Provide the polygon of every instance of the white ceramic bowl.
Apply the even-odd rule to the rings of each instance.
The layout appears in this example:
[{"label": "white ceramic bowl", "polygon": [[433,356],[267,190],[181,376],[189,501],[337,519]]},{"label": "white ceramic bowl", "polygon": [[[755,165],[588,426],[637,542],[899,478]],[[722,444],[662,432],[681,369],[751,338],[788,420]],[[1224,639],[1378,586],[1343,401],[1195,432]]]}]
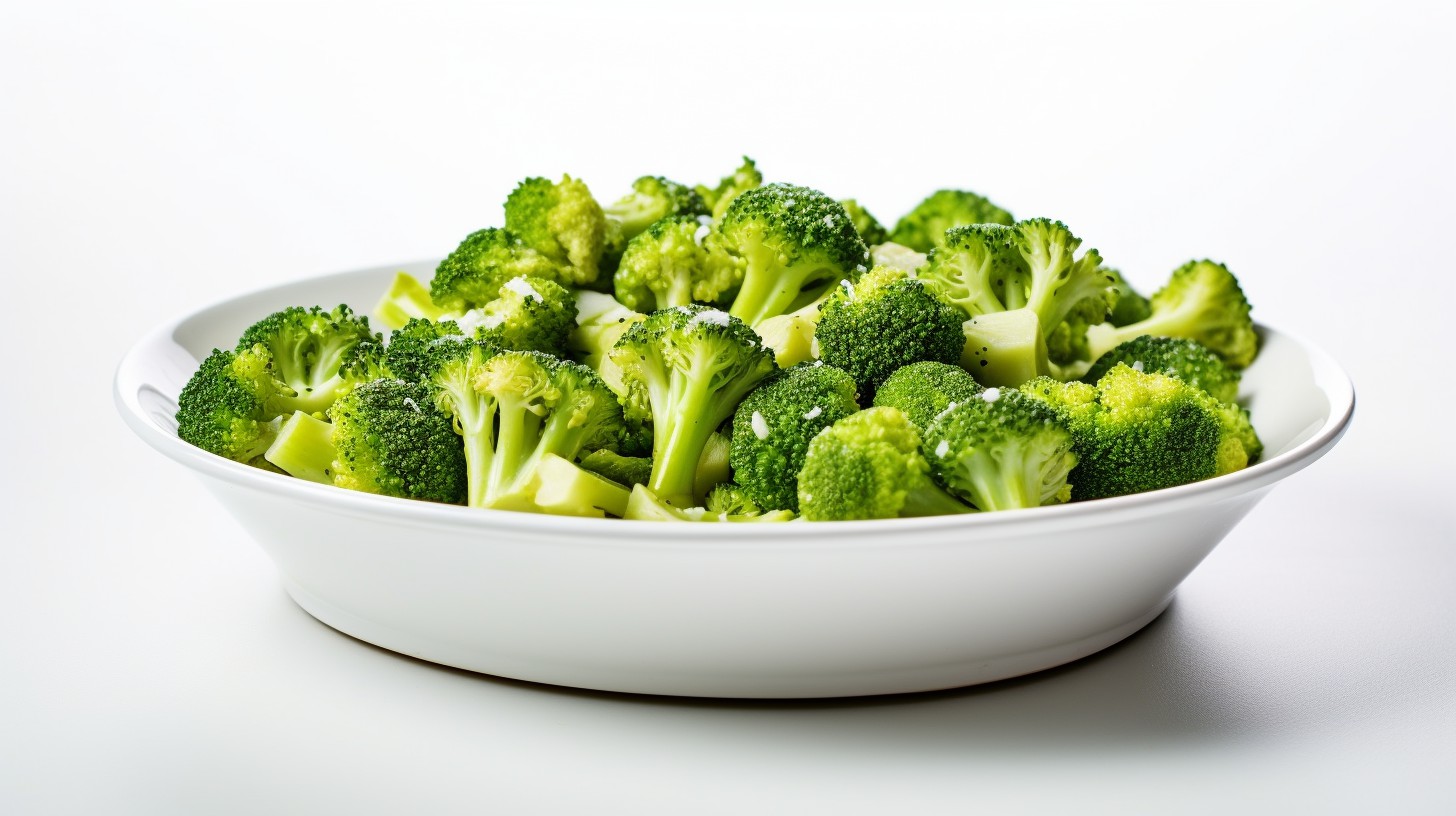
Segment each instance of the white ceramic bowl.
[{"label": "white ceramic bowl", "polygon": [[[247,324],[289,304],[371,308],[399,266],[320,277],[235,298],[162,326],[141,340],[119,364],[114,393],[124,420],[151,446],[193,470],[276,562],[288,592],[307,612],[340,631],[397,652],[478,672],[574,687],[655,694],[758,698],[805,698],[896,693],[964,686],[1034,672],[1090,655],[1136,632],[1166,608],[1177,586],[1276,482],[1310,464],[1337,443],[1351,419],[1355,397],[1349,379],[1327,355],[1284,332],[1262,327],[1263,351],[1244,376],[1242,397],[1267,448],[1264,459],[1246,470],[1197,484],[1093,502],[982,515],[857,522],[722,525],[565,518],[448,506],[362,494],[272,474],[205,453],[176,438],[175,396],[212,347],[231,347]],[[428,279],[431,263],[404,268]]]}]

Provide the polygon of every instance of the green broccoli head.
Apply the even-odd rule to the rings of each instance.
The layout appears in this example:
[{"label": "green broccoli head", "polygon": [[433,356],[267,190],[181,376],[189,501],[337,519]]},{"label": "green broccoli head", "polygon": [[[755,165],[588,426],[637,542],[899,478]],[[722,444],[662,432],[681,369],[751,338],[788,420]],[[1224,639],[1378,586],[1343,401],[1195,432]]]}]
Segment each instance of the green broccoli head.
[{"label": "green broccoli head", "polygon": [[1109,307],[1113,280],[1101,270],[1101,257],[1095,249],[1089,249],[1079,257],[1074,256],[1082,242],[1061,222],[1043,218],[1016,222],[1012,246],[1020,253],[1027,269],[1026,306],[1037,314],[1050,354],[1053,337],[1060,331],[1065,334],[1057,339],[1055,355],[1066,362],[1066,355],[1075,355],[1075,359],[1090,359],[1085,340],[1086,326],[1102,322]]},{"label": "green broccoli head", "polygon": [[644,176],[633,182],[631,192],[604,209],[613,243],[617,243],[619,254],[622,247],[657,221],[670,216],[710,217],[710,210],[700,194],[694,189],[662,177]]},{"label": "green broccoli head", "polygon": [[765,508],[761,506],[740,486],[731,482],[723,482],[713,487],[707,494],[704,505],[709,514],[718,516],[739,517],[757,516],[763,513]]},{"label": "green broccoli head", "polygon": [[935,296],[923,283],[899,269],[878,266],[854,284],[846,283],[824,301],[815,333],[821,360],[848,371],[856,379],[862,396],[869,398],[884,380],[902,366],[921,361],[959,362],[965,343],[961,313]]},{"label": "green broccoli head", "polygon": [[732,201],[745,191],[760,187],[763,183],[763,178],[752,159],[744,155],[742,163],[733,173],[722,178],[713,189],[699,184],[695,189],[715,220],[721,219]]},{"label": "green broccoli head", "polygon": [[857,278],[869,262],[869,251],[842,205],[821,192],[804,187],[777,183],[750,190],[735,198],[723,216],[718,235],[722,247],[742,271],[742,283],[729,311],[732,315],[756,327],[765,320],[811,302],[841,280]]},{"label": "green broccoli head", "polygon": [[1121,363],[1140,371],[1149,371],[1176,377],[1208,393],[1220,402],[1231,403],[1236,400],[1241,376],[1240,372],[1229,367],[1213,352],[1195,341],[1182,338],[1158,337],[1144,335],[1125,342],[1099,357],[1081,380],[1094,384],[1114,366]]},{"label": "green broccoli head", "polygon": [[[519,237],[504,229],[487,228],[468,235],[457,248],[438,265],[430,285],[430,297],[443,313],[457,314],[482,306],[498,297],[500,289],[507,281],[523,276],[569,281],[572,276],[564,272],[561,264],[528,245]],[[424,315],[437,318],[441,315]]]},{"label": "green broccoli head", "polygon": [[841,200],[841,204],[845,209],[861,238],[867,245],[872,247],[889,241],[889,234],[887,229],[871,214],[860,205],[856,200],[852,198]]},{"label": "green broccoli head", "polygon": [[605,244],[607,228],[605,214],[584,183],[564,175],[560,183],[537,177],[523,180],[508,197],[505,203],[505,229],[560,266],[563,282],[578,286],[596,281]]},{"label": "green broccoli head", "polygon": [[386,376],[413,382],[422,382],[428,378],[433,367],[431,345],[442,338],[462,339],[465,335],[458,324],[449,320],[438,321],[413,317],[402,326],[391,333],[388,343],[384,345],[382,356],[382,373]]},{"label": "green broccoli head", "polygon": [[944,234],[944,243],[931,250],[925,266],[917,271],[917,277],[941,298],[958,307],[968,318],[1020,308],[1026,306],[1030,282],[1030,270],[1016,247],[1017,234],[1015,227],[998,224],[977,224],[951,228]]},{"label": "green broccoli head", "polygon": [[1107,316],[1107,322],[1119,327],[1129,325],[1148,318],[1152,313],[1148,299],[1136,291],[1127,281],[1119,270],[1104,266],[1102,271],[1112,279],[1112,287],[1114,291],[1111,308]]},{"label": "green broccoli head", "polygon": [[798,479],[799,510],[804,519],[820,521],[870,519],[949,514],[971,512],[969,507],[937,486],[928,476],[929,466],[921,452],[920,436],[913,423],[894,407],[874,407],[845,416],[818,434],[810,441]]},{"label": "green broccoli head", "polygon": [[890,236],[890,241],[926,254],[944,242],[946,230],[954,227],[976,224],[1012,224],[1014,220],[1010,213],[977,194],[962,190],[944,189],[932,193],[898,221]]},{"label": "green broccoli head", "polygon": [[451,427],[451,420],[437,409],[427,386],[396,379],[380,379],[358,386],[339,398],[327,412],[333,426],[333,441],[337,458],[334,464],[334,485],[382,495],[458,504],[463,502],[466,494],[466,468],[460,440]]},{"label": "green broccoli head", "polygon": [[496,298],[456,319],[462,331],[504,349],[541,351],[555,355],[565,355],[569,338],[576,325],[577,307],[574,293],[553,280],[523,276],[511,279],[502,285]]},{"label": "green broccoli head", "polygon": [[273,313],[258,321],[244,331],[235,350],[241,352],[262,344],[272,357],[274,375],[295,392],[289,403],[290,409],[314,413],[325,411],[347,386],[339,371],[350,358],[354,347],[362,342],[380,342],[382,338],[370,330],[367,317],[355,315],[347,305],[341,305],[328,311],[318,307],[290,307]]},{"label": "green broccoli head", "polygon": [[282,414],[292,411],[285,406],[293,395],[292,390],[274,375],[271,356],[265,345],[256,345],[238,352],[216,349],[203,361],[179,394],[176,417],[179,438],[206,451],[247,464],[263,454],[276,437]]},{"label": "green broccoli head", "polygon": [[706,217],[681,215],[662,218],[632,239],[621,259],[614,277],[616,299],[625,306],[640,313],[698,302],[716,303],[737,286],[739,270],[723,253],[714,251],[711,225]]},{"label": "green broccoli head", "polygon": [[1081,382],[1061,383],[1046,377],[1025,383],[1020,390],[1053,408],[1070,430],[1079,464],[1071,475],[1073,500],[1082,500],[1129,494],[1199,481],[1244,467],[1259,448],[1243,410],[1219,402],[1204,391],[1172,376],[1136,369],[1120,363],[1113,366],[1093,385]]},{"label": "green broccoli head", "polygon": [[620,369],[626,394],[624,401],[628,420],[651,421],[653,430],[653,468],[648,487],[664,500],[682,507],[694,505],[694,475],[710,434],[729,417],[745,395],[776,369],[772,354],[744,322],[722,311],[694,305],[655,311],[631,326],[620,338],[608,356]]},{"label": "green broccoli head", "polygon": [[1056,413],[1044,403],[1011,389],[990,388],[943,411],[926,429],[923,448],[936,481],[983,511],[1020,509],[1064,502],[1072,496],[1067,477],[1078,460],[1072,451],[1073,438]]},{"label": "green broccoli head", "polygon": [[984,389],[972,376],[959,366],[935,361],[923,361],[901,367],[892,373],[875,392],[873,405],[897,408],[920,430],[927,428],[935,418],[952,405],[964,402],[979,395]]},{"label": "green broccoli head", "polygon": [[1107,325],[1094,327],[1089,334],[1093,359],[1122,343],[1145,334],[1192,339],[1207,347],[1233,368],[1242,369],[1252,362],[1258,351],[1258,338],[1250,314],[1250,306],[1236,278],[1224,265],[1207,260],[1190,261],[1173,272],[1167,284],[1149,299],[1150,315],[1145,319],[1118,327]]},{"label": "green broccoli head", "polygon": [[744,398],[733,415],[730,461],[738,486],[761,508],[798,511],[797,477],[810,441],[823,429],[858,410],[856,381],[849,373],[821,362],[800,364],[780,372],[767,379]]}]

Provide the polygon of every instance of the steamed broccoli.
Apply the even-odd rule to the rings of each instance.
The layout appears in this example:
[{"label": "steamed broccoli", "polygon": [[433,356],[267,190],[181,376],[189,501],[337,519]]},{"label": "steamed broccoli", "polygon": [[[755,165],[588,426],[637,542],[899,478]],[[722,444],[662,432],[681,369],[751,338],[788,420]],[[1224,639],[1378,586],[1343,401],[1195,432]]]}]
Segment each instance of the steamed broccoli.
[{"label": "steamed broccoli", "polygon": [[968,191],[945,189],[932,193],[898,221],[889,238],[891,242],[925,253],[942,244],[947,230],[954,227],[976,224],[1012,224],[1014,220],[1010,213],[978,195]]},{"label": "steamed broccoli", "polygon": [[892,373],[875,392],[872,405],[893,407],[901,411],[922,433],[946,408],[978,396],[984,389],[970,374],[958,366],[934,361],[924,361],[905,366]]},{"label": "steamed broccoli", "polygon": [[1080,382],[1062,383],[1045,376],[1024,384],[1020,391],[1051,406],[1070,430],[1078,465],[1071,475],[1073,501],[1129,494],[1193,482],[1241,469],[1258,453],[1259,445],[1245,414],[1238,406],[1223,404],[1200,389],[1174,377],[1135,369],[1119,362],[1093,385]]},{"label": "steamed broccoli", "polygon": [[1234,275],[1224,265],[1207,260],[1191,261],[1175,270],[1165,286],[1153,294],[1149,300],[1150,315],[1145,319],[1118,327],[1107,324],[1093,326],[1088,334],[1091,359],[1095,359],[1123,342],[1145,335],[1187,338],[1206,346],[1233,368],[1242,369],[1252,362],[1258,350],[1258,339],[1250,314],[1250,305]]},{"label": "steamed broccoli", "polygon": [[569,336],[576,327],[577,303],[572,292],[554,281],[540,278],[516,277],[501,286],[497,297],[478,309],[469,311],[454,320],[464,333],[505,349],[527,351],[539,351],[559,356],[565,355]]},{"label": "steamed broccoli", "polygon": [[313,413],[325,411],[350,385],[341,374],[341,369],[350,363],[356,346],[362,343],[380,343],[381,337],[370,330],[367,317],[355,315],[347,305],[341,305],[328,312],[318,307],[290,307],[273,313],[255,323],[243,332],[235,350],[240,353],[261,345],[266,347],[272,359],[274,375],[295,393],[288,407]]},{"label": "steamed broccoli", "polygon": [[735,516],[744,517],[762,515],[765,509],[754,501],[743,488],[733,482],[724,482],[717,485],[708,492],[703,507],[711,514],[719,516]]},{"label": "steamed broccoli", "polygon": [[619,484],[630,487],[635,484],[646,484],[650,479],[652,463],[650,458],[623,455],[608,449],[600,449],[591,452],[582,457],[579,463],[581,467]]},{"label": "steamed broccoli", "polygon": [[437,410],[427,387],[395,379],[382,379],[360,385],[339,398],[327,412],[332,425],[332,451],[321,451],[320,457],[332,455],[333,482],[336,486],[383,495],[459,504],[466,496],[466,472],[463,451],[449,419]]},{"label": "steamed broccoli", "polygon": [[782,368],[817,359],[818,351],[815,335],[821,315],[821,307],[833,290],[816,300],[792,312],[767,318],[754,328],[766,346],[774,351],[776,360]]},{"label": "steamed broccoli", "polygon": [[419,316],[434,319],[449,315],[458,315],[470,309],[480,307],[498,297],[501,287],[508,281],[521,276],[559,280],[571,280],[571,276],[564,273],[561,264],[528,245],[519,237],[504,229],[487,228],[468,235],[456,249],[439,264],[430,285],[430,294],[433,302],[441,311],[435,314],[423,313]]},{"label": "steamed broccoli", "polygon": [[1124,326],[1144,320],[1150,316],[1151,310],[1148,299],[1134,290],[1119,270],[1103,266],[1103,272],[1112,279],[1112,288],[1114,292],[1112,304],[1107,316],[1107,322],[1118,327]]},{"label": "steamed broccoli", "polygon": [[701,306],[685,306],[653,312],[621,335],[609,358],[620,366],[626,391],[625,404],[629,418],[651,420],[653,431],[653,469],[648,485],[657,496],[677,506],[695,505],[694,476],[709,435],[731,415],[738,402],[776,368],[772,354],[746,324],[724,312]]},{"label": "steamed broccoli", "polygon": [[752,159],[744,155],[742,164],[730,175],[722,178],[716,186],[711,188],[701,185],[696,186],[695,190],[709,209],[714,220],[720,220],[733,200],[746,191],[760,187],[763,183],[763,178]]},{"label": "steamed broccoli", "polygon": [[294,392],[274,375],[270,355],[262,344],[240,352],[215,350],[202,362],[179,394],[177,414],[178,435],[183,441],[223,457],[246,463],[262,455],[272,443],[278,431],[281,416],[294,410],[288,404]]},{"label": "steamed broccoli", "polygon": [[429,287],[410,274],[402,271],[396,274],[389,287],[374,308],[374,314],[380,324],[391,330],[399,329],[412,319],[438,320],[452,313],[433,302]]},{"label": "steamed broccoli", "polygon": [[1193,340],[1144,335],[1123,343],[1099,357],[1081,380],[1094,384],[1115,365],[1122,363],[1140,371],[1161,373],[1176,377],[1208,393],[1220,402],[1229,403],[1236,401],[1241,374],[1228,366],[1210,350]]},{"label": "steamed broccoli", "polygon": [[936,481],[981,510],[990,511],[1027,508],[1068,501],[1072,490],[1067,483],[1068,475],[1078,458],[1072,452],[1073,438],[1052,408],[1015,390],[990,388],[975,397],[950,406],[933,420],[925,431],[923,447]]},{"label": "steamed broccoli", "polygon": [[812,301],[842,280],[855,278],[866,269],[870,253],[841,204],[818,190],[778,183],[747,191],[735,198],[723,216],[718,229],[722,247],[742,270],[742,284],[728,312],[755,327],[768,318],[791,311]]},{"label": "steamed broccoli", "polygon": [[524,180],[514,189],[505,202],[505,229],[561,267],[561,282],[579,286],[597,280],[606,237],[606,220],[603,210],[582,181],[564,175],[560,182],[554,183],[545,178],[535,177]]},{"label": "steamed broccoli", "polygon": [[570,334],[567,344],[571,357],[596,371],[619,396],[625,393],[619,366],[610,360],[609,352],[631,325],[644,319],[645,315],[621,304],[610,295],[583,289],[577,293],[577,326]]},{"label": "steamed broccoli", "polygon": [[624,517],[632,520],[707,522],[777,522],[793,520],[795,514],[785,510],[740,514],[712,510],[702,506],[679,507],[662,499],[647,487],[639,484],[633,487]]},{"label": "steamed broccoli", "polygon": [[844,369],[854,377],[863,396],[868,398],[889,375],[902,366],[921,361],[954,362],[960,360],[965,342],[960,312],[935,296],[922,282],[895,268],[877,267],[853,284],[846,282],[823,302],[815,335],[821,360]]},{"label": "steamed broccoli", "polygon": [[856,200],[851,198],[840,201],[865,244],[872,247],[888,242],[889,238],[888,230],[871,214],[860,205]]},{"label": "steamed broccoli", "polygon": [[826,427],[858,410],[855,379],[848,373],[829,365],[804,363],[782,371],[767,379],[744,398],[733,415],[730,461],[739,489],[760,508],[798,511],[797,476],[811,439]]},{"label": "steamed broccoli", "polygon": [[710,210],[700,194],[694,189],[662,177],[644,176],[633,181],[632,192],[603,209],[607,224],[606,250],[619,256],[630,241],[657,221],[670,216],[697,217],[710,217]]},{"label": "steamed broccoli", "polygon": [[632,239],[621,259],[614,277],[616,298],[626,307],[643,313],[697,302],[714,304],[737,285],[738,270],[728,257],[712,248],[712,227],[704,218],[682,215],[663,218]]},{"label": "steamed broccoli", "polygon": [[798,479],[799,512],[807,520],[851,520],[968,513],[974,510],[935,484],[928,475],[929,466],[921,451],[920,436],[913,423],[898,410],[890,407],[872,407],[845,417],[818,434],[810,443]]}]

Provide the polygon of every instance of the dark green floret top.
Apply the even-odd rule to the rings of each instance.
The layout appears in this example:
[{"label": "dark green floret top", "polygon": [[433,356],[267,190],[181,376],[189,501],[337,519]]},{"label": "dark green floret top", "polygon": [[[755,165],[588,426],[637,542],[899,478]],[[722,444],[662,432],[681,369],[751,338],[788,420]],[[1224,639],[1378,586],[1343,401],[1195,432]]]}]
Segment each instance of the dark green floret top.
[{"label": "dark green floret top", "polygon": [[868,264],[868,248],[842,204],[818,190],[785,183],[774,183],[748,191],[735,198],[722,218],[722,231],[730,235],[755,234],[767,245],[782,255],[784,265],[793,266],[806,256],[820,257],[838,269],[847,271]]},{"label": "dark green floret top", "polygon": [[564,175],[559,183],[537,177],[524,179],[508,197],[504,206],[505,228],[530,247],[548,258],[560,267],[562,280],[577,286],[596,281],[606,240],[607,224],[605,214],[584,182]]},{"label": "dark green floret top", "polygon": [[1101,356],[1081,379],[1094,384],[1115,365],[1124,364],[1137,370],[1164,374],[1178,378],[1208,393],[1220,402],[1231,403],[1236,400],[1241,375],[1239,371],[1231,368],[1209,349],[1195,341],[1183,338],[1158,337],[1144,335],[1123,343]]},{"label": "dark green floret top", "polygon": [[560,263],[528,245],[518,236],[504,229],[488,228],[470,234],[438,266],[430,285],[430,296],[438,307],[458,315],[466,310],[479,307],[498,297],[501,287],[509,280],[523,276],[553,279],[570,279],[570,275],[564,274]]},{"label": "dark green floret top", "polygon": [[957,365],[933,361],[922,361],[901,367],[892,373],[875,392],[873,405],[897,408],[922,431],[938,416],[950,406],[978,396],[984,389],[970,374]]},{"label": "dark green floret top", "polygon": [[220,456],[246,463],[260,456],[272,442],[278,428],[278,417],[292,409],[286,404],[294,392],[274,376],[267,348],[259,344],[238,353],[216,349],[205,359],[180,392],[176,417],[179,437],[188,443]]},{"label": "dark green floret top", "polygon": [[334,427],[333,440],[337,452],[335,484],[341,487],[383,495],[457,504],[464,502],[466,486],[464,457],[449,419],[437,409],[426,386],[395,379],[381,379],[357,387],[338,400],[328,413]]},{"label": "dark green floret top", "polygon": [[942,244],[948,229],[964,225],[989,223],[1009,225],[1015,221],[1009,212],[976,193],[964,190],[942,189],[931,194],[898,221],[890,236],[890,241],[923,252],[930,252],[933,248]]}]

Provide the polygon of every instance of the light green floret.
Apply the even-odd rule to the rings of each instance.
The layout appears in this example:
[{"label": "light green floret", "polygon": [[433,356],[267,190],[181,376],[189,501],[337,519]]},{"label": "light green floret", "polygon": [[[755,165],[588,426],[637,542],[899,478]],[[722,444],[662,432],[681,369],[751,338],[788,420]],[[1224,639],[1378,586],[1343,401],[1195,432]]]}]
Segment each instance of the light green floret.
[{"label": "light green floret", "polygon": [[923,449],[936,481],[983,511],[1021,509],[1065,502],[1072,496],[1067,476],[1078,460],[1072,450],[1073,438],[1056,413],[1045,404],[1014,390],[993,388],[946,409],[930,423],[925,433]]},{"label": "light green floret", "polygon": [[579,286],[596,281],[605,244],[607,226],[605,214],[584,182],[564,175],[560,183],[537,177],[523,180],[508,197],[505,203],[505,228],[560,267],[562,283]]},{"label": "light green floret", "polygon": [[324,411],[352,385],[340,372],[353,360],[355,347],[362,343],[379,344],[382,338],[370,329],[367,317],[355,315],[347,305],[341,305],[328,311],[318,307],[291,307],[273,313],[255,323],[243,332],[235,351],[242,352],[262,345],[267,349],[272,361],[272,373],[294,393],[288,408],[313,413]]},{"label": "light green floret", "polygon": [[571,280],[572,276],[564,271],[562,264],[526,244],[520,237],[504,229],[488,228],[473,233],[466,237],[457,248],[438,265],[430,285],[430,296],[439,313],[420,315],[432,319],[461,314],[468,310],[482,306],[498,297],[501,287],[508,281],[521,276],[559,280]]},{"label": "light green floret", "polygon": [[684,306],[654,312],[624,332],[609,356],[621,369],[626,392],[625,403],[628,418],[651,422],[653,430],[653,469],[648,486],[661,498],[677,507],[695,506],[694,477],[709,437],[751,389],[776,369],[772,354],[746,324],[722,311],[700,306]]},{"label": "light green floret", "polygon": [[822,429],[858,410],[856,382],[849,373],[826,364],[804,363],[782,371],[767,379],[744,398],[733,415],[730,463],[739,489],[760,508],[798,511],[797,478],[810,442]]},{"label": "light green floret", "polygon": [[789,521],[795,519],[792,512],[783,510],[760,513],[736,514],[714,511],[702,506],[680,507],[663,500],[645,486],[638,484],[632,490],[624,517],[631,520],[667,521],[748,523]]},{"label": "light green floret", "polygon": [[1142,371],[1154,372],[1176,377],[1208,393],[1220,402],[1231,403],[1236,400],[1241,376],[1240,372],[1228,366],[1210,350],[1193,340],[1143,335],[1123,343],[1099,357],[1086,374],[1080,378],[1084,382],[1095,383],[1114,366],[1121,363]]},{"label": "light green floret", "polygon": [[741,271],[743,281],[728,312],[755,327],[771,317],[789,312],[813,301],[842,280],[857,278],[867,267],[870,253],[841,204],[824,194],[809,188],[777,183],[747,191],[733,200],[718,225],[721,245]]},{"label": "light green floret", "polygon": [[856,200],[851,198],[840,201],[865,244],[872,247],[889,242],[889,234],[887,229],[870,213],[861,206]]},{"label": "light green floret", "polygon": [[384,346],[382,354],[383,375],[412,382],[422,382],[430,375],[433,365],[431,345],[443,338],[463,339],[465,335],[456,322],[446,320],[436,321],[425,319],[413,318],[391,333],[388,343]]},{"label": "light green floret", "polygon": [[1112,287],[1115,291],[1112,300],[1112,305],[1107,316],[1107,321],[1114,326],[1126,326],[1148,318],[1152,314],[1148,299],[1135,290],[1119,270],[1104,266],[1102,271],[1112,279]]},{"label": "light green floret", "polygon": [[920,450],[920,436],[914,425],[896,408],[874,407],[847,416],[817,435],[810,443],[798,481],[799,506],[802,518],[819,521],[871,519],[968,513],[974,510],[934,483],[928,475],[929,466]]},{"label": "light green floret", "polygon": [[972,376],[959,366],[933,361],[925,361],[904,366],[896,371],[876,390],[873,405],[892,407],[900,410],[922,433],[935,418],[952,405],[977,397],[984,389]]},{"label": "light green floret", "polygon": [[724,482],[717,485],[707,493],[704,506],[710,515],[723,516],[749,517],[763,514],[764,508],[754,501],[743,488],[733,482]]},{"label": "light green floret", "polygon": [[1143,335],[1188,338],[1206,346],[1233,368],[1240,369],[1250,365],[1258,351],[1258,339],[1250,314],[1250,306],[1235,276],[1223,265],[1207,260],[1189,261],[1173,272],[1167,284],[1149,298],[1150,315],[1145,319],[1119,327],[1108,324],[1093,326],[1088,333],[1092,360],[1122,343]]},{"label": "light green floret", "polygon": [[473,310],[455,320],[461,329],[477,338],[505,349],[524,351],[538,351],[560,356],[567,354],[568,339],[576,327],[577,307],[576,297],[571,291],[552,280],[529,277],[516,277],[501,286],[497,297],[478,310]]},{"label": "light green floret", "polygon": [[961,313],[934,295],[923,283],[899,269],[878,266],[854,283],[846,282],[832,292],[821,307],[815,337],[821,361],[848,371],[855,378],[862,396],[869,398],[886,378],[903,366],[922,361],[953,363],[961,358],[965,342]]},{"label": "light green floret", "polygon": [[201,363],[179,395],[176,417],[179,438],[210,453],[249,464],[266,451],[276,436],[282,415],[293,410],[290,404],[295,393],[273,374],[271,359],[266,347],[261,344],[239,352],[216,349]]},{"label": "light green floret", "polygon": [[716,186],[711,188],[701,185],[696,186],[695,190],[708,208],[714,220],[720,220],[733,200],[746,191],[760,187],[763,183],[763,178],[752,159],[744,155],[741,165],[731,174],[722,178]]},{"label": "light green floret", "polygon": [[712,234],[711,226],[698,218],[684,215],[667,217],[657,221],[630,241],[614,276],[616,298],[621,304],[640,313],[698,302],[716,303],[738,284],[738,268],[723,253],[713,251],[712,242],[707,240]]},{"label": "light green floret", "polygon": [[607,225],[606,251],[610,255],[620,256],[628,243],[654,223],[669,216],[710,217],[710,210],[698,191],[663,177],[645,176],[633,181],[631,192],[604,209]]},{"label": "light green floret", "polygon": [[394,379],[380,379],[358,386],[337,400],[327,413],[333,426],[333,483],[340,487],[383,495],[459,504],[465,500],[466,474],[463,450],[448,418],[437,409],[427,387]]},{"label": "light green floret", "polygon": [[962,190],[944,189],[932,193],[898,221],[888,240],[926,254],[944,242],[946,230],[955,227],[976,224],[1012,224],[1014,220],[1010,213],[977,194]]}]

